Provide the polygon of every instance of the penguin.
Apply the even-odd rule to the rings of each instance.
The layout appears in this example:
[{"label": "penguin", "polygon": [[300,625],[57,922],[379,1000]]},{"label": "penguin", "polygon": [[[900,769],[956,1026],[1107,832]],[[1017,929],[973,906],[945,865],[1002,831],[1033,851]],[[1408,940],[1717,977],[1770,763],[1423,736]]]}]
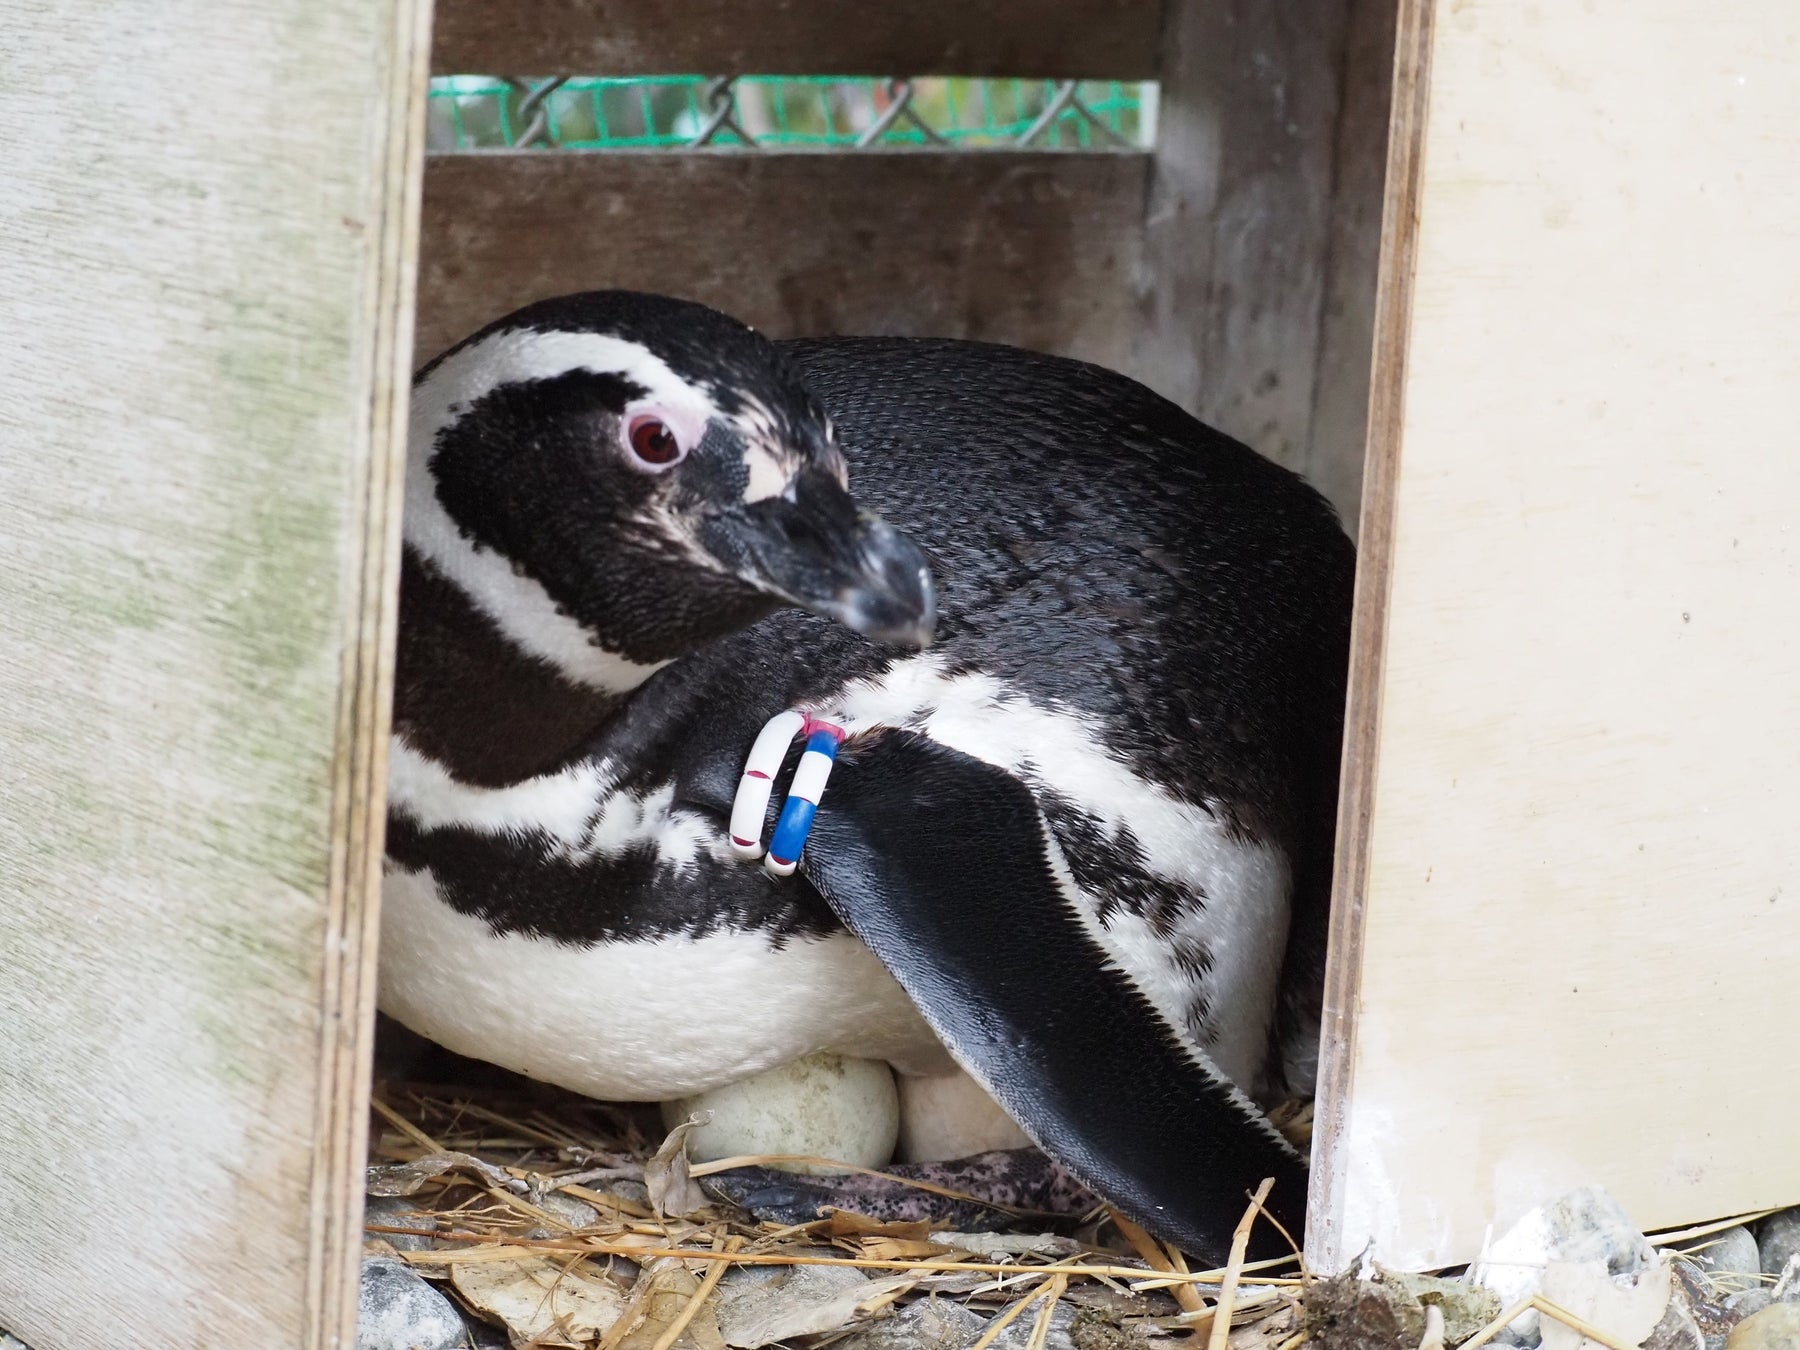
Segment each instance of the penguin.
[{"label": "penguin", "polygon": [[[604,290],[544,300],[497,320],[425,365],[413,383],[379,964],[382,1010],[444,1047],[606,1100],[668,1102],[824,1052],[888,1063],[907,1081],[961,1072],[1078,1182],[1153,1233],[1207,1260],[1222,1257],[1249,1190],[1275,1176],[1270,1212],[1296,1229],[1305,1208],[1306,1164],[1262,1113],[1271,1100],[1309,1095],[1315,1070],[1353,568],[1353,549],[1329,504],[1301,479],[1120,374],[1069,359],[959,340],[836,337],[774,342],[708,307],[665,297]],[[728,823],[758,733],[791,712],[842,740],[793,876],[747,860]],[[796,775],[797,744],[771,783],[766,832]]]}]

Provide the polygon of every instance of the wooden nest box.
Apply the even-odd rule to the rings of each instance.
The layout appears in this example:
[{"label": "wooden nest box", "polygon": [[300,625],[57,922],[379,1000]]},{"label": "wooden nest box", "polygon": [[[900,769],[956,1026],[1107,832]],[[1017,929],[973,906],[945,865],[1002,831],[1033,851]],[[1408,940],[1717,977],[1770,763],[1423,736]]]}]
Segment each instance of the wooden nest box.
[{"label": "wooden nest box", "polygon": [[[1361,562],[1309,1255],[1329,1270],[1366,1248],[1403,1267],[1461,1262],[1528,1207],[1597,1180],[1649,1227],[1798,1201],[1795,972],[1800,962],[1800,246],[1800,11],[1787,1],[1609,0],[1546,7],[1487,0],[971,0],[852,6],[827,0],[441,0],[395,0],[179,0],[122,0],[104,9],[0,0],[9,61],[0,90],[0,292],[8,319],[0,423],[0,1321],[38,1347],[347,1345],[355,1297],[406,387],[417,357],[532,297],[606,284],[689,294],[778,334],[836,331],[975,335],[1114,365],[1315,480],[1359,530]],[[422,153],[427,73],[628,74],[676,70],[1159,80],[1156,142],[1142,151]]]}]

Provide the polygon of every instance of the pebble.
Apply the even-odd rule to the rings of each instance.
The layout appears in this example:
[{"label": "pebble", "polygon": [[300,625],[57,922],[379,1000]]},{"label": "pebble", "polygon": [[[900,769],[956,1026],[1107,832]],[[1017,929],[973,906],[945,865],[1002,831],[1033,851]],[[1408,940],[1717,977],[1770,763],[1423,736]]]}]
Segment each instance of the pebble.
[{"label": "pebble", "polygon": [[[1052,1312],[1045,1345],[1046,1350],[1075,1350],[1075,1344],[1071,1336],[1071,1328],[1078,1310],[1065,1303],[1059,1303]],[[1036,1321],[1037,1308],[1029,1309],[1005,1328],[992,1344],[995,1350],[1028,1350]]]},{"label": "pebble", "polygon": [[1736,1322],[1740,1322],[1761,1311],[1775,1301],[1766,1286],[1744,1290],[1731,1295],[1724,1300],[1723,1306],[1726,1313]]},{"label": "pebble", "polygon": [[9,1332],[0,1330],[0,1350],[31,1350],[28,1346]]},{"label": "pebble", "polygon": [[[370,1196],[365,1199],[364,1224],[432,1230],[436,1225],[436,1215],[422,1210],[418,1202],[408,1197],[386,1197]],[[379,1238],[398,1250],[424,1250],[434,1246],[434,1238],[420,1235],[389,1233],[371,1233],[366,1236]]]},{"label": "pebble", "polygon": [[357,1350],[461,1350],[468,1342],[463,1320],[447,1298],[400,1261],[386,1257],[368,1257],[362,1263],[358,1303]]},{"label": "pebble", "polygon": [[600,1222],[600,1213],[593,1205],[574,1197],[550,1191],[537,1201],[537,1207],[566,1225],[567,1229],[538,1225],[527,1231],[527,1236],[536,1239],[560,1238],[567,1235],[567,1230],[578,1230],[591,1227]]},{"label": "pebble", "polygon": [[1726,1341],[1727,1350],[1791,1350],[1800,1345],[1800,1304],[1773,1304],[1740,1323],[1731,1333]]},{"label": "pebble", "polygon": [[1697,1260],[1708,1274],[1721,1294],[1760,1286],[1763,1274],[1758,1243],[1747,1227],[1735,1226],[1706,1238],[1707,1247],[1697,1254]]},{"label": "pebble", "polygon": [[1757,1241],[1760,1252],[1760,1268],[1763,1274],[1779,1275],[1793,1256],[1800,1255],[1800,1206],[1769,1216],[1758,1225]]}]

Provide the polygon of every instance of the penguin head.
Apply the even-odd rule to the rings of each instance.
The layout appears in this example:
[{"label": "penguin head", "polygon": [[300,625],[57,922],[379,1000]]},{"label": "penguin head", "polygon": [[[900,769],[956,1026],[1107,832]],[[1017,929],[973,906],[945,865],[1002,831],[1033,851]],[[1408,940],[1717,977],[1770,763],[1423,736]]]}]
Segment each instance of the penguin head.
[{"label": "penguin head", "polygon": [[826,616],[878,642],[922,647],[935,625],[934,589],[925,557],[901,532],[856,506],[830,421],[769,341],[735,320],[697,304],[628,292],[594,292],[532,304],[481,330],[428,365],[414,381],[406,508],[406,542],[522,645],[585,684],[628,687],[656,667],[788,604]]}]

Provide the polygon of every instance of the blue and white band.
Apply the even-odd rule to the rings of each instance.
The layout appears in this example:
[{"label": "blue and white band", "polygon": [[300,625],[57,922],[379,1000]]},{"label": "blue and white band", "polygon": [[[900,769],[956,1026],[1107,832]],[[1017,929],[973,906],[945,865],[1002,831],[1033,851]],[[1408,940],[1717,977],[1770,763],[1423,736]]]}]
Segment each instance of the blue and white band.
[{"label": "blue and white band", "polygon": [[[847,733],[842,728],[791,709],[768,721],[753,743],[734,801],[729,828],[731,847],[736,855],[748,861],[763,857],[765,869],[774,876],[785,877],[795,872],[838,750]],[[806,743],[765,858],[760,839],[775,776],[794,737],[805,734]]]}]

